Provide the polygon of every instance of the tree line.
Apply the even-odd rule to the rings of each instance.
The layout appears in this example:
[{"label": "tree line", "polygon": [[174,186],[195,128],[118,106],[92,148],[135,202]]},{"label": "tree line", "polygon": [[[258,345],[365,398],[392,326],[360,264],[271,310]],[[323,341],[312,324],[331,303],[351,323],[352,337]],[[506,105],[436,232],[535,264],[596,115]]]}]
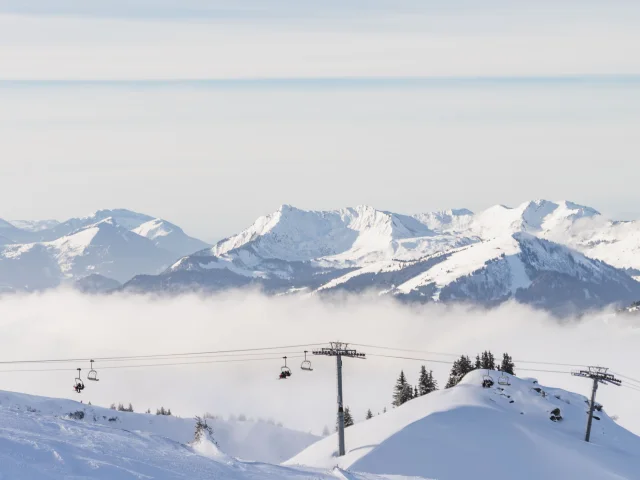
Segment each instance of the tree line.
[{"label": "tree line", "polygon": [[[444,388],[446,389],[457,385],[465,375],[474,370],[482,369],[491,370],[498,370],[515,376],[515,365],[511,356],[506,353],[503,354],[501,362],[498,364],[495,357],[492,352],[488,350],[476,355],[474,362],[468,355],[463,355],[453,363],[447,382]],[[403,370],[402,369],[393,389],[392,400],[392,406],[397,407],[411,400],[428,394],[434,391],[438,390],[438,381],[434,378],[432,370],[427,370],[425,365],[422,365],[420,369],[417,384],[414,386],[409,383]],[[367,420],[373,417],[373,413],[368,409],[365,417]],[[348,407],[345,411],[345,426],[348,426],[346,421],[347,417]],[[350,424],[354,424],[350,412],[349,413]]]}]

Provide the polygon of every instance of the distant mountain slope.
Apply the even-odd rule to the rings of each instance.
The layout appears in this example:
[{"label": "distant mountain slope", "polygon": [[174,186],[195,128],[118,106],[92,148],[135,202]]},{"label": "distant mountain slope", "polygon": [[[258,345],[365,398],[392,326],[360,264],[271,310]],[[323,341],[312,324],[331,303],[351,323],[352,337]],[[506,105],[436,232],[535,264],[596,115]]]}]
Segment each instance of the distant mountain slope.
[{"label": "distant mountain slope", "polygon": [[34,241],[37,237],[35,233],[31,231],[21,229],[15,226],[9,222],[2,219],[0,219],[0,236],[9,241],[7,243],[22,243]]},{"label": "distant mountain slope", "polygon": [[112,210],[99,210],[86,217],[72,218],[56,225],[49,229],[40,231],[39,241],[52,241],[70,234],[85,227],[92,225],[109,218],[113,219],[120,226],[129,230],[136,228],[142,224],[154,219],[151,216],[124,209],[114,209]]},{"label": "distant mountain slope", "polygon": [[50,219],[51,220],[12,220],[8,223],[10,223],[17,228],[28,231],[33,232],[38,232],[44,230],[50,229],[56,226],[60,223],[59,221]]},{"label": "distant mountain slope", "polygon": [[[545,387],[531,380],[508,376],[510,385],[497,384],[499,373],[492,370],[495,386],[486,389],[482,387],[483,371],[474,371],[467,375],[458,386],[422,396],[388,412],[345,429],[347,453],[344,457],[336,458],[337,441],[336,434],[324,438],[284,464],[328,468],[334,465],[363,472],[421,476],[441,480],[489,479],[496,480],[563,480],[567,479],[608,480],[636,479],[640,470],[640,438],[616,424],[604,410],[597,412],[593,423],[591,444],[583,442],[587,415],[587,397],[560,389]],[[556,422],[550,419],[555,408],[562,420]]]},{"label": "distant mountain slope", "polygon": [[515,208],[494,206],[476,215],[464,209],[405,216],[362,206],[331,211],[304,211],[285,204],[275,212],[258,219],[247,229],[218,243],[212,247],[182,258],[159,277],[136,277],[123,288],[138,291],[180,291],[193,289],[214,290],[255,284],[270,292],[302,291],[324,293],[340,290],[357,292],[369,289],[413,301],[466,302],[483,305],[493,305],[511,299],[563,313],[601,307],[611,304],[626,304],[640,296],[640,284],[630,277],[628,270],[618,269],[586,256],[595,250],[577,234],[603,220],[596,210],[565,201],[557,202],[540,200],[525,203]]},{"label": "distant mountain slope", "polygon": [[210,245],[204,242],[189,236],[185,234],[181,228],[171,223],[161,219],[154,219],[140,225],[132,230],[135,233],[152,241],[158,247],[168,251],[173,252],[180,256],[188,255],[203,249],[210,247]]},{"label": "distant mountain slope", "polygon": [[99,274],[123,282],[141,272],[158,273],[168,266],[175,258],[175,254],[158,248],[149,240],[136,234],[117,224],[114,219],[108,218],[95,224],[86,227],[53,241],[20,245],[7,245],[0,248],[0,284],[8,285],[18,289],[32,290],[57,286],[66,279],[81,277],[92,274]]},{"label": "distant mountain slope", "polygon": [[[117,283],[126,281],[138,274],[152,274],[159,273],[183,256],[208,247],[206,243],[188,236],[179,227],[161,219],[124,209],[100,210],[86,217],[73,218],[61,223],[53,220],[40,221],[16,221],[12,223],[0,220],[0,291],[36,290],[54,287],[71,280],[76,280],[93,274],[115,279]],[[109,282],[94,282],[87,280],[76,285],[83,291],[104,290]],[[112,281],[109,287],[117,288]]]},{"label": "distant mountain slope", "polygon": [[122,284],[116,280],[97,274],[91,274],[74,282],[74,287],[78,290],[84,293],[105,293],[113,291],[119,288]]}]

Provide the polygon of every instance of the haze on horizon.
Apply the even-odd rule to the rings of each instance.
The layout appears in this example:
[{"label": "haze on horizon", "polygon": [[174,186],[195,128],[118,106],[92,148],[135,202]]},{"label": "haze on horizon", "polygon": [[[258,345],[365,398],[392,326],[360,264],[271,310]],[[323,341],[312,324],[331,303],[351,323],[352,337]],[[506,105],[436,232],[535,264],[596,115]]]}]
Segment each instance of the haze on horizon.
[{"label": "haze on horizon", "polygon": [[640,5],[632,1],[536,2],[536,6],[493,0],[480,7],[468,0],[419,2],[413,0],[315,4],[282,0],[268,4],[191,0],[84,2],[65,0],[24,2],[0,1],[0,167],[0,219],[70,218],[105,208],[128,208],[168,219],[208,242],[235,233],[285,202],[306,209],[329,209],[364,204],[407,214],[462,207],[477,211],[499,203],[513,206],[535,198],[565,199],[588,205],[615,219],[640,218],[640,193],[637,188],[640,115]]}]

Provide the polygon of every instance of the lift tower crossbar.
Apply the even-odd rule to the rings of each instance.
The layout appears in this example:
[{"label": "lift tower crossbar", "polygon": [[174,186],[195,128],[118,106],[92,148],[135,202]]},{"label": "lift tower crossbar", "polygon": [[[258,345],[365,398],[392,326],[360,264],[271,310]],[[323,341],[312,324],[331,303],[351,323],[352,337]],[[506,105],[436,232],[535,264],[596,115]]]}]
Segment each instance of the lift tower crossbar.
[{"label": "lift tower crossbar", "polygon": [[337,416],[338,424],[339,456],[345,456],[344,424],[343,393],[342,384],[342,357],[365,359],[365,354],[348,348],[348,344],[339,342],[331,342],[329,347],[322,348],[311,352],[315,355],[335,356],[337,360],[337,397],[338,409]]},{"label": "lift tower crossbar", "polygon": [[589,442],[590,438],[596,395],[599,383],[620,386],[622,381],[614,377],[614,375],[607,373],[608,369],[604,367],[590,366],[587,370],[583,370],[572,372],[572,375],[592,379],[593,381],[593,385],[591,399],[589,409],[585,441]]}]

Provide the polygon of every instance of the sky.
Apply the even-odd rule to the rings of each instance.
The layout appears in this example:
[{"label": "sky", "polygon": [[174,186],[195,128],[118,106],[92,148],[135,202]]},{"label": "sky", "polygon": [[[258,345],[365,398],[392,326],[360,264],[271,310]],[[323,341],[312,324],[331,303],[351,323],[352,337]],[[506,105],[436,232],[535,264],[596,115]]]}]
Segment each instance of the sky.
[{"label": "sky", "polygon": [[477,211],[498,203],[513,205],[535,198],[567,199],[593,207],[616,219],[640,218],[640,193],[636,186],[640,139],[640,3],[633,1],[504,2],[383,0],[315,3],[302,1],[246,2],[188,0],[84,2],[69,0],[0,1],[0,219],[70,218],[104,208],[129,208],[167,219],[209,242],[234,233],[285,203],[316,210],[366,204],[404,214],[463,207]]}]

